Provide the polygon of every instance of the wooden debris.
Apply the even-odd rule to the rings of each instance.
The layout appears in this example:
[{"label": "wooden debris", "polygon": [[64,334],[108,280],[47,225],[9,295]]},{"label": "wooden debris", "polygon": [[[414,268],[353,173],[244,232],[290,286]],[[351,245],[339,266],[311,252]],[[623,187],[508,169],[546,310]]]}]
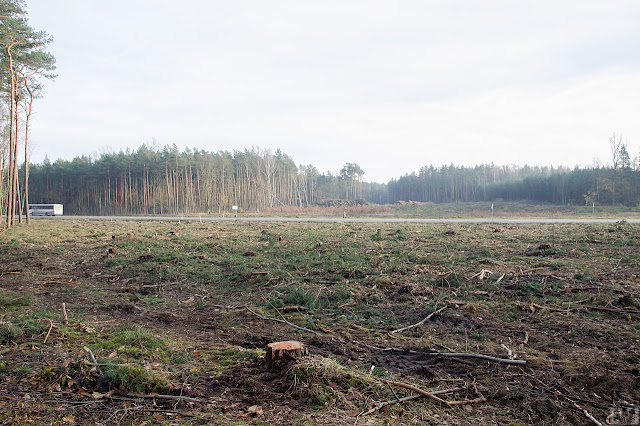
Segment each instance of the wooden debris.
[{"label": "wooden debris", "polygon": [[41,319],[38,321],[48,321],[49,323],[49,328],[47,333],[43,342],[43,344],[46,344],[47,341],[53,328],[59,328],[54,325],[52,320],[48,319]]},{"label": "wooden debris", "polygon": [[471,279],[478,277],[480,279],[478,280],[483,280],[493,274],[493,272],[486,270],[483,269],[478,273],[472,276]]},{"label": "wooden debris", "polygon": [[298,312],[309,311],[309,308],[305,306],[284,306],[286,307],[277,308],[275,309],[279,312],[287,313],[288,312]]},{"label": "wooden debris", "polygon": [[62,305],[63,319],[63,321],[65,326],[68,326],[68,318],[66,310],[66,305],[63,301]]},{"label": "wooden debris", "polygon": [[272,369],[274,362],[284,360],[296,360],[306,355],[307,354],[307,350],[304,344],[298,341],[283,341],[279,342],[273,342],[268,344],[266,350],[266,365],[267,369]]},{"label": "wooden debris", "polygon": [[131,398],[151,399],[168,400],[178,400],[190,402],[202,402],[202,399],[193,398],[185,396],[177,395],[152,394],[142,394],[127,392],[116,389],[116,390],[120,395]]},{"label": "wooden debris", "polygon": [[574,401],[574,406],[582,412],[583,412],[586,417],[594,424],[598,426],[604,426],[603,424],[594,417],[585,409],[584,409],[576,403]]},{"label": "wooden debris", "polygon": [[86,346],[84,346],[84,350],[88,352],[90,356],[93,363],[93,365],[98,375],[102,378],[103,374],[91,349]]},{"label": "wooden debris", "polygon": [[[364,411],[358,414],[358,417],[367,415],[379,410],[387,406],[392,405],[397,403],[401,403],[415,399],[423,398],[425,396],[419,393],[419,394],[409,396],[401,398],[397,398],[393,400],[377,403],[368,411]],[[434,395],[439,395],[456,392],[462,389],[459,388],[453,388],[449,389],[434,391],[430,393]]]},{"label": "wooden debris", "polygon": [[317,335],[321,335],[322,334],[312,330],[304,327],[298,326],[288,321],[282,319],[267,317],[259,314],[250,309],[249,307],[245,305],[245,308],[250,312],[255,315],[264,320],[268,320],[278,322],[284,323],[295,328],[312,333]]},{"label": "wooden debris", "polygon": [[435,315],[439,313],[447,307],[445,306],[431,313],[425,318],[419,322],[415,324],[402,328],[391,331],[389,334],[391,336],[394,334],[414,328],[419,326],[423,324],[433,317]]},{"label": "wooden debris", "polygon": [[376,377],[376,378],[384,383],[401,387],[411,390],[426,397],[434,400],[445,405],[449,405],[449,403],[443,400],[431,392],[428,392],[413,385],[400,382],[396,382]]},{"label": "wooden debris", "polygon": [[437,352],[425,354],[431,356],[441,356],[448,357],[463,358],[465,357],[470,358],[474,358],[500,363],[519,365],[525,365],[527,361],[523,360],[509,359],[499,358],[481,354],[471,353],[448,353]]}]

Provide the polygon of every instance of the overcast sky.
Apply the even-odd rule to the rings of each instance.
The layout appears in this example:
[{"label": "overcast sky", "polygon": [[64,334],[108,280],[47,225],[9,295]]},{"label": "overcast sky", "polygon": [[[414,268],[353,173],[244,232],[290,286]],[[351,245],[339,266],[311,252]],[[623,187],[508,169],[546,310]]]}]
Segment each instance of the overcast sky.
[{"label": "overcast sky", "polygon": [[383,182],[431,164],[475,165],[479,163],[587,166],[597,157],[605,164],[610,162],[608,139],[615,132],[627,140],[631,157],[637,157],[640,138],[640,2],[636,0],[560,1],[468,0],[464,1],[382,0],[182,0],[26,0],[31,25],[55,37],[50,49],[57,59],[57,80],[46,85],[45,97],[38,101],[31,135],[34,161],[98,154],[107,150],[134,149],[147,142],[208,150],[281,149],[299,164],[313,164],[321,171],[338,171],[346,161],[358,163],[365,172],[365,180]]}]

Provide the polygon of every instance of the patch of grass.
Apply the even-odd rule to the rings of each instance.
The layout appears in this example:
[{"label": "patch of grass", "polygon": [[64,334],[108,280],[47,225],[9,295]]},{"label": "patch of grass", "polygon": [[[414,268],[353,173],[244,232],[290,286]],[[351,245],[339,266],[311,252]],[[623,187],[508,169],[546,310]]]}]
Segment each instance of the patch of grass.
[{"label": "patch of grass", "polygon": [[272,305],[278,308],[285,306],[300,306],[309,308],[311,310],[318,308],[322,304],[319,298],[319,290],[310,289],[296,286],[281,297],[272,298],[270,301]]},{"label": "patch of grass", "polygon": [[30,294],[14,292],[9,290],[0,289],[0,307],[7,310],[18,309],[30,306],[33,304],[33,298]]},{"label": "patch of grass", "polygon": [[103,349],[115,350],[119,353],[134,357],[141,357],[155,353],[168,351],[171,349],[167,340],[140,326],[134,326],[132,327],[118,328],[112,332],[107,340],[100,343]]},{"label": "patch of grass", "polygon": [[141,366],[129,364],[113,364],[109,363],[101,369],[104,373],[103,380],[111,387],[119,387],[121,386],[130,391],[138,393],[146,393],[161,392],[165,391],[169,383],[166,378],[157,375]]},{"label": "patch of grass", "polygon": [[0,343],[4,344],[8,342],[14,342],[23,336],[24,332],[22,328],[16,325],[11,322],[4,322],[0,327]]},{"label": "patch of grass", "polygon": [[502,315],[502,321],[508,323],[515,321],[515,315],[513,311],[509,311]]},{"label": "patch of grass", "polygon": [[265,354],[265,350],[253,349],[248,349],[238,346],[219,346],[221,347],[216,347],[201,354],[203,361],[208,362],[213,361],[214,363],[213,368],[219,371],[223,371],[227,369],[258,357]]},{"label": "patch of grass", "polygon": [[53,317],[50,313],[42,311],[43,312],[26,312],[6,318],[0,324],[0,343],[3,344],[10,342],[14,343],[27,342],[46,332],[48,328],[47,322],[38,320],[41,318],[49,318]]},{"label": "patch of grass", "polygon": [[[319,409],[334,404],[347,408],[351,408],[373,395],[378,395],[378,399],[388,398],[390,392],[387,386],[363,373],[344,367],[334,359],[317,356],[309,356],[302,359],[287,370],[285,377],[291,385],[293,397]],[[376,376],[385,374],[379,369]]]}]

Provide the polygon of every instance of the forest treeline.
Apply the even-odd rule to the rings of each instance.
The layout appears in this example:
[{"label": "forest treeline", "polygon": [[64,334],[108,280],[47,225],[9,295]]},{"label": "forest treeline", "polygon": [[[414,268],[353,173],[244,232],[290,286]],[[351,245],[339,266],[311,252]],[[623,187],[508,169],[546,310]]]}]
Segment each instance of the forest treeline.
[{"label": "forest treeline", "polygon": [[563,205],[593,205],[591,204],[638,206],[640,202],[640,172],[630,166],[614,168],[610,167],[582,168],[571,169],[546,167],[529,167],[482,165],[474,167],[457,167],[452,165],[447,167],[424,167],[418,172],[388,182],[389,202],[403,201],[432,202],[437,203],[479,201],[523,201]]},{"label": "forest treeline", "polygon": [[187,149],[181,152],[174,146],[159,149],[144,145],[135,151],[122,151],[118,153],[105,153],[94,159],[86,156],[77,157],[70,161],[58,160],[52,163],[48,160],[30,167],[30,199],[43,203],[61,203],[65,205],[65,214],[150,214],[219,213],[231,211],[232,206],[238,206],[241,210],[257,212],[263,209],[284,206],[307,206],[329,200],[364,201],[383,204],[388,201],[386,185],[363,182],[364,171],[356,164],[347,162],[339,174],[321,173],[312,165],[297,165],[289,156],[279,150],[275,152],[255,148],[250,150],[209,152],[196,149]]},{"label": "forest treeline", "polygon": [[395,202],[400,200],[437,203],[479,201],[523,201],[564,205],[592,205],[596,204],[636,206],[640,206],[640,178],[639,155],[632,160],[626,143],[621,136],[613,133],[608,142],[612,157],[610,167],[577,168],[572,169],[547,167],[481,165],[473,167],[457,167],[453,165],[437,168],[432,166],[424,167],[418,172],[388,182],[389,201]]},{"label": "forest treeline", "polygon": [[445,166],[441,167],[425,166],[418,172],[392,180],[387,184],[367,183],[363,178],[365,172],[355,163],[346,163],[339,173],[320,172],[312,165],[296,165],[293,159],[281,151],[272,152],[255,148],[250,150],[209,152],[195,149],[178,150],[176,146],[159,148],[143,145],[137,150],[102,154],[94,159],[84,155],[71,160],[46,161],[30,166],[30,199],[43,203],[63,203],[68,214],[174,214],[197,213],[217,214],[230,211],[234,205],[245,211],[258,212],[264,209],[285,206],[304,206],[337,202],[367,202],[381,204],[409,201],[441,203],[475,201],[527,201],[541,203],[583,205],[600,204],[637,206],[640,202],[640,172],[629,162],[622,162],[613,167],[577,168],[573,169],[546,167],[480,165],[473,167]]}]

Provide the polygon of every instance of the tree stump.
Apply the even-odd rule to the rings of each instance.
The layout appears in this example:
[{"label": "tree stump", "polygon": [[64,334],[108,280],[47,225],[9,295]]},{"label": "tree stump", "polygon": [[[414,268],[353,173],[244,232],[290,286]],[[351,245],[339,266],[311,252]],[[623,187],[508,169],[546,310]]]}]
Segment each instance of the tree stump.
[{"label": "tree stump", "polygon": [[307,350],[304,344],[298,341],[284,341],[280,342],[273,342],[268,344],[266,350],[266,363],[267,369],[271,369],[275,361],[283,361],[296,360],[307,354]]}]

